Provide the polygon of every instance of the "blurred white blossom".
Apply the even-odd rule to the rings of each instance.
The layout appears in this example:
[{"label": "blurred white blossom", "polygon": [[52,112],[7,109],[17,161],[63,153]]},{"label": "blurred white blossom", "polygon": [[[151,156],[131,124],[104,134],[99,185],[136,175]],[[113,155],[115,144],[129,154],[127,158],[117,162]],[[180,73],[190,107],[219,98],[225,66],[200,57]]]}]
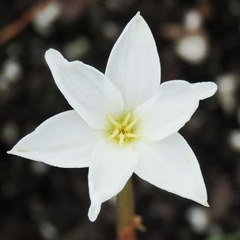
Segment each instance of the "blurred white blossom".
[{"label": "blurred white blossom", "polygon": [[218,97],[220,104],[222,108],[227,114],[232,113],[235,111],[237,102],[236,95],[236,91],[239,84],[239,78],[236,74],[232,73],[226,73],[221,75],[216,78],[216,81],[218,85],[219,89],[218,93]]},{"label": "blurred white blossom", "polygon": [[186,213],[186,217],[190,224],[193,230],[198,233],[202,233],[206,232],[209,226],[209,222],[210,218],[208,217],[210,217],[208,212],[207,209],[200,207],[195,206],[190,208],[189,208]]},{"label": "blurred white blossom", "polygon": [[200,13],[196,10],[191,10],[187,12],[184,19],[184,25],[186,29],[186,30],[191,31],[195,31],[199,29],[202,25],[202,21],[203,21],[201,16]]},{"label": "blurred white blossom", "polygon": [[192,35],[194,36],[188,35],[178,40],[176,44],[176,51],[179,56],[184,60],[190,63],[196,64],[200,63],[205,59],[208,54],[209,50],[209,45],[206,36],[202,35],[203,34],[200,34],[196,35]]},{"label": "blurred white blossom", "polygon": [[52,30],[52,25],[60,16],[62,11],[62,7],[60,3],[57,1],[53,1],[49,3],[48,6],[38,13],[37,17],[34,19],[33,24],[33,25],[38,32],[43,35],[49,35]]}]

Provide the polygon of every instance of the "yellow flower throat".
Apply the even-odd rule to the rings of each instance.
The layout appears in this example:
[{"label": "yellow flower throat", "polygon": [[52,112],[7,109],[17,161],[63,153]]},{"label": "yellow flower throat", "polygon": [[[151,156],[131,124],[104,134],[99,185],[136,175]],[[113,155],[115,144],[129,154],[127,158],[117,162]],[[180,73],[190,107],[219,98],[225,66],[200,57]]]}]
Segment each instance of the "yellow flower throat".
[{"label": "yellow flower throat", "polygon": [[140,119],[139,117],[134,120],[130,122],[131,116],[132,115],[130,111],[122,122],[117,121],[110,115],[108,115],[108,118],[112,124],[112,127],[110,131],[109,130],[110,136],[106,139],[109,140],[114,140],[118,142],[120,148],[125,143],[129,143],[141,138],[141,136],[134,133],[135,131],[136,124],[138,123]]}]

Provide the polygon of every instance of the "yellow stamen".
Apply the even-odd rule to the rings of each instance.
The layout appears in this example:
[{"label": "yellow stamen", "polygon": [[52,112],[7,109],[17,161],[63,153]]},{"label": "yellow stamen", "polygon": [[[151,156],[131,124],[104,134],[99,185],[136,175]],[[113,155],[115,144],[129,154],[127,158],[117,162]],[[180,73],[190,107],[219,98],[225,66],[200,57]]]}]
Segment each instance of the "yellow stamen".
[{"label": "yellow stamen", "polygon": [[122,123],[123,126],[127,126],[129,121],[131,117],[131,112],[129,112],[125,119]]},{"label": "yellow stamen", "polygon": [[114,119],[111,115],[108,115],[108,117],[112,124],[118,128],[121,128],[122,126],[122,124],[121,124]]},{"label": "yellow stamen", "polygon": [[113,134],[112,132],[112,136],[111,134],[107,139],[107,140],[111,140],[112,139],[119,134],[119,130],[118,129],[114,129]]},{"label": "yellow stamen", "polygon": [[137,118],[130,123],[125,129],[125,131],[130,131],[134,126],[140,119],[139,117]]},{"label": "yellow stamen", "polygon": [[124,135],[125,134],[121,133],[119,135],[119,147],[121,148],[124,142]]},{"label": "yellow stamen", "polygon": [[131,138],[141,138],[141,136],[136,134],[129,133],[125,133],[125,136]]},{"label": "yellow stamen", "polygon": [[137,134],[135,134],[135,130],[137,131],[137,129],[135,129],[135,126],[138,122],[140,119],[139,117],[134,120],[131,122],[132,113],[130,112],[125,116],[126,117],[119,120],[115,120],[112,115],[108,115],[108,119],[110,120],[112,126],[111,127],[108,132],[110,136],[107,137],[107,140],[113,140],[118,143],[120,149],[124,144],[126,144],[131,143],[136,141],[141,138],[141,136]]}]

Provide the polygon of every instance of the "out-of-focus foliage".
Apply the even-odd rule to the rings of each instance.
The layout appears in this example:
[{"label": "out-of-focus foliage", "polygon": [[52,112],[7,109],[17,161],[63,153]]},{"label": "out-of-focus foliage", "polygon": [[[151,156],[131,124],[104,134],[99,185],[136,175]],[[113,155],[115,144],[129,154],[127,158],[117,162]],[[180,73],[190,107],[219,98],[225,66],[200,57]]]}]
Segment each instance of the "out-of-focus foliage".
[{"label": "out-of-focus foliage", "polygon": [[206,239],[207,240],[239,240],[240,238],[240,231],[238,231],[238,232],[230,234],[224,235],[215,235],[211,237]]}]

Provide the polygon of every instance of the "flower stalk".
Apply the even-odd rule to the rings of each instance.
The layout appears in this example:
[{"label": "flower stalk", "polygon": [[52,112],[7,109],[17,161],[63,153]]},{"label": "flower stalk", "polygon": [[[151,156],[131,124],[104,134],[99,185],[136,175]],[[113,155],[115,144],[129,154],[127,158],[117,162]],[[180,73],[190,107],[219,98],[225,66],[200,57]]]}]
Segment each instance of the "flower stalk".
[{"label": "flower stalk", "polygon": [[117,196],[117,232],[118,236],[117,240],[136,240],[135,232],[134,209],[133,189],[132,188],[132,179],[130,178],[124,188]]}]

